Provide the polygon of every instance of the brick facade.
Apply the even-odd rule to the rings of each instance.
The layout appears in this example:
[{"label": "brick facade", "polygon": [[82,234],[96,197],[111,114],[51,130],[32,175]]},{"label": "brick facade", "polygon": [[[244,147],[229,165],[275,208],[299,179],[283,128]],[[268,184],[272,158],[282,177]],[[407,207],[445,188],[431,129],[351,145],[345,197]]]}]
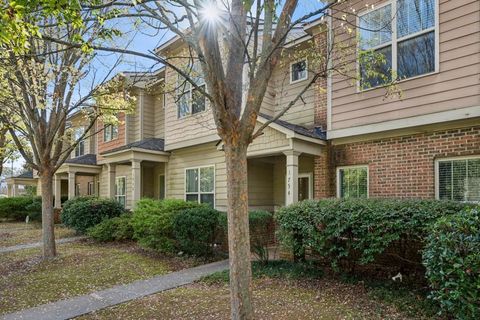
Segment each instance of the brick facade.
[{"label": "brick facade", "polygon": [[102,158],[100,154],[103,152],[125,145],[126,137],[125,113],[119,113],[118,117],[119,121],[118,130],[118,138],[104,143],[103,124],[100,120],[97,127],[101,130],[97,136],[98,142],[98,146],[97,150],[98,154],[97,156],[100,160]]},{"label": "brick facade", "polygon": [[[398,137],[386,138],[340,145],[336,145],[331,148],[331,164],[330,171],[326,170],[324,158],[328,158],[328,154],[317,158],[315,162],[316,179],[324,179],[315,183],[315,198],[321,198],[335,195],[335,187],[330,195],[321,188],[322,184],[330,185],[335,183],[335,167],[349,165],[369,165],[369,197],[414,198],[435,198],[435,160],[440,158],[473,155],[480,155],[480,126],[465,128],[430,132]],[[330,172],[330,176],[323,173]],[[329,184],[324,182],[330,180]]]}]

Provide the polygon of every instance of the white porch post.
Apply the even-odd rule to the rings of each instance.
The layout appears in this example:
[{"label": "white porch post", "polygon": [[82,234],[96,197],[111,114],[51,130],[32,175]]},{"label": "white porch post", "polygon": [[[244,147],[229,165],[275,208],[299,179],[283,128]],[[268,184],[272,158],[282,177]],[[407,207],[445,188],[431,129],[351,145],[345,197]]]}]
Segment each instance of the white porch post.
[{"label": "white porch post", "polygon": [[141,189],[142,185],[141,176],[141,161],[139,160],[132,160],[131,164],[132,172],[132,208],[133,208],[138,200],[140,200],[141,196]]},{"label": "white porch post", "polygon": [[61,180],[59,175],[55,173],[54,178],[54,196],[55,198],[54,203],[55,201],[54,206],[56,208],[61,208]]},{"label": "white porch post", "polygon": [[69,170],[68,175],[68,198],[69,200],[75,198],[75,182],[76,173],[74,172],[70,172]]},{"label": "white porch post", "polygon": [[116,176],[116,168],[115,164],[107,164],[108,170],[108,197],[112,199],[115,197],[115,188],[116,180],[115,182]]},{"label": "white porch post", "polygon": [[7,195],[8,197],[12,197],[13,195],[13,190],[12,186],[13,188],[12,184],[8,184],[7,187]]},{"label": "white porch post", "polygon": [[286,157],[286,195],[285,204],[288,205],[298,202],[298,165],[300,152],[292,151],[286,151],[284,153]]},{"label": "white porch post", "polygon": [[14,198],[17,194],[17,184],[14,183],[12,186],[12,192],[13,190],[12,195]]}]

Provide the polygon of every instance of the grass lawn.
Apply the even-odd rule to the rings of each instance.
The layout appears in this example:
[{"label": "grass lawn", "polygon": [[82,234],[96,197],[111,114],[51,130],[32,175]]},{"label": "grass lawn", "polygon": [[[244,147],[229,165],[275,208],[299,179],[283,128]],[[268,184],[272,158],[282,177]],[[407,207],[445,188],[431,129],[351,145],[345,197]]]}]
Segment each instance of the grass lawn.
[{"label": "grass lawn", "polygon": [[196,265],[202,262],[191,259],[164,256],[147,252],[138,248],[134,243],[103,245],[87,241],[58,245],[58,257],[50,261],[41,261],[41,250],[38,248],[18,251],[6,254],[0,254],[0,314],[8,313],[22,309],[87,293],[110,287],[117,284],[129,283],[136,280],[143,279]]},{"label": "grass lawn", "polygon": [[[308,270],[288,270],[280,264],[280,268],[273,266],[267,270],[254,266],[254,280],[253,285],[255,312],[255,319],[313,319],[434,319],[434,313],[424,296],[418,296],[416,292],[399,286],[383,285],[366,285],[362,280],[355,283],[320,276]],[[229,319],[229,292],[226,273],[220,273],[206,278],[200,282],[106,309],[79,318],[76,320],[127,319]]]},{"label": "grass lawn", "polygon": [[[2,222],[0,225],[0,247],[6,247],[15,245],[32,243],[41,241],[41,236],[42,232],[41,228],[41,224],[37,223],[31,223],[27,224],[23,222]],[[60,225],[55,225],[55,233],[56,239],[66,238],[75,236],[75,232],[72,230],[67,228]]]}]

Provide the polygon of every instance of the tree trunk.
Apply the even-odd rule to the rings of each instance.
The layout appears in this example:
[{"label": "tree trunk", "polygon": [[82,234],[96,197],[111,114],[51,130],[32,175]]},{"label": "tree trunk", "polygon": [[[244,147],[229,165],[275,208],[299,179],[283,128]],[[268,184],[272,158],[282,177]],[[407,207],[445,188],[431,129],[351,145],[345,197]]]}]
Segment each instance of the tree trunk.
[{"label": "tree trunk", "polygon": [[231,319],[238,320],[253,319],[253,307],[251,299],[252,295],[251,282],[250,239],[249,232],[248,207],[247,157],[247,146],[231,146],[225,145],[226,168],[227,174],[228,233],[230,271],[231,316]]},{"label": "tree trunk", "polygon": [[50,174],[42,174],[40,177],[41,184],[42,211],[42,227],[43,249],[43,258],[46,259],[52,258],[56,256],[56,250],[54,230],[54,223],[53,200],[53,176]]}]

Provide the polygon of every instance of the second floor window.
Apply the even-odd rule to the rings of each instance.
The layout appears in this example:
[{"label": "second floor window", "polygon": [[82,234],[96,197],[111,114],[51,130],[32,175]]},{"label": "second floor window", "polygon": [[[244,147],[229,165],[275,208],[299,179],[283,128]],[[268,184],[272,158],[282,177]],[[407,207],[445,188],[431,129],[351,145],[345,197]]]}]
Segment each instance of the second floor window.
[{"label": "second floor window", "polygon": [[435,8],[435,0],[391,0],[384,5],[361,15],[359,19],[360,53],[359,60],[361,81],[361,88],[365,89],[382,85],[390,81],[392,73],[400,80],[434,72],[436,67],[436,59],[435,28],[436,15]]},{"label": "second floor window", "polygon": [[104,138],[104,142],[106,142],[117,139],[118,137],[118,126],[110,125],[106,125],[104,128],[103,136]]},{"label": "second floor window", "polygon": [[84,128],[76,128],[74,132],[74,139],[75,143],[77,140],[78,142],[75,148],[75,157],[77,157],[81,156],[85,154],[85,142],[82,138],[82,140],[80,140],[84,134]]},{"label": "second floor window", "polygon": [[307,63],[307,60],[301,60],[290,65],[290,83],[293,83],[308,79]]},{"label": "second floor window", "polygon": [[177,114],[178,118],[182,118],[186,116],[196,114],[205,111],[206,107],[206,99],[199,89],[206,90],[205,83],[200,71],[200,66],[196,62],[191,69],[190,76],[197,86],[198,87],[193,86],[190,82],[186,81],[183,77],[179,76],[177,84],[178,88],[177,89]]},{"label": "second floor window", "polygon": [[368,166],[354,166],[352,167],[343,167],[337,169],[337,176],[338,196],[341,198],[368,198]]}]

